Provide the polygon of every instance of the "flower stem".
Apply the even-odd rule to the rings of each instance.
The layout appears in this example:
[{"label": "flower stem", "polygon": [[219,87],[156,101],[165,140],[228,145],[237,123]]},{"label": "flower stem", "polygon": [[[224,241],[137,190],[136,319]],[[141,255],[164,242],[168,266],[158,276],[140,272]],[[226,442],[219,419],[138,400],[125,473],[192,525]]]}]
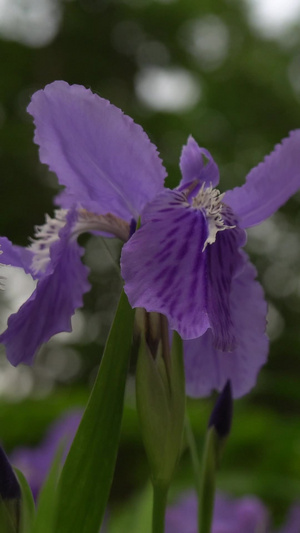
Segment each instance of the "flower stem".
[{"label": "flower stem", "polygon": [[165,527],[165,516],[167,501],[168,487],[164,485],[153,483],[153,502],[152,525],[152,533],[164,533]]},{"label": "flower stem", "polygon": [[195,438],[189,417],[186,411],[185,422],[185,431],[187,442],[189,449],[191,457],[194,474],[195,478],[197,492],[199,496],[201,484],[201,467],[196,443]]},{"label": "flower stem", "polygon": [[212,524],[214,504],[215,494],[215,485],[218,456],[216,437],[216,434],[213,427],[207,433],[203,458],[202,469],[202,477],[200,486],[199,497],[198,522],[198,529],[199,533],[210,533]]}]

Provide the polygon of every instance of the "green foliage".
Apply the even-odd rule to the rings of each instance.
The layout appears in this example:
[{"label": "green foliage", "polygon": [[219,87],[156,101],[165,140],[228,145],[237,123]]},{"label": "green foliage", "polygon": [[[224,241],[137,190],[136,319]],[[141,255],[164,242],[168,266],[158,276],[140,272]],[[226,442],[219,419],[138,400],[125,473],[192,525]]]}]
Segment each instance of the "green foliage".
[{"label": "green foliage", "polygon": [[118,448],[123,408],[123,401],[131,347],[134,312],[130,307],[126,295],[122,292],[118,309],[109,336],[97,378],[80,425],[69,453],[59,481],[57,519],[55,533],[98,533],[104,513],[112,481]]}]

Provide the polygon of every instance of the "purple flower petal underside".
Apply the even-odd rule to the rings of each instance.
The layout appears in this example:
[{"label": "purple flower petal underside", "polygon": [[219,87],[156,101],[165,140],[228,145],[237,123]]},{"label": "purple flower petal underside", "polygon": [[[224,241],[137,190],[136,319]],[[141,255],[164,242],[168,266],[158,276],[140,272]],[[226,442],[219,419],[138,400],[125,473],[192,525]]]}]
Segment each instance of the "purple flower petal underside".
[{"label": "purple flower petal underside", "polygon": [[267,306],[264,298],[263,291],[259,283],[255,281],[256,271],[250,262],[246,262],[245,254],[245,266],[232,281],[232,290],[230,298],[230,309],[237,346],[232,352],[224,352],[214,347],[214,338],[211,330],[207,331],[203,336],[193,340],[184,341],[186,383],[187,395],[198,397],[208,396],[215,389],[221,391],[229,379],[231,381],[233,396],[239,397],[245,394],[254,386],[259,370],[266,362],[268,350],[268,340],[265,334]]},{"label": "purple flower petal underside", "polygon": [[224,197],[224,203],[230,206],[234,212],[239,218],[239,225],[244,228],[250,227],[258,224],[270,216],[290,198],[294,194],[300,189],[300,129],[291,132],[288,138],[282,139],[281,144],[277,144],[273,152],[265,157],[264,161],[250,171],[246,178],[246,183],[242,186],[227,192]]},{"label": "purple flower petal underside", "polygon": [[207,298],[205,258],[206,253],[203,248],[207,235],[207,226],[205,217],[201,210],[192,209],[181,192],[167,190],[146,206],[141,218],[142,226],[123,247],[121,258],[121,267],[122,275],[125,281],[125,290],[130,302],[133,307],[143,307],[148,311],[156,311],[166,315],[171,329],[176,329],[183,338],[191,338],[200,336],[209,327],[209,323],[206,310]]},{"label": "purple flower petal underside", "polygon": [[144,131],[119,109],[82,86],[76,85],[71,86],[62,81],[57,81],[34,94],[28,108],[29,113],[33,116],[36,128],[34,141],[39,145],[40,160],[56,173],[61,184],[66,186],[68,194],[76,198],[82,207],[97,214],[111,213],[127,221],[133,218],[137,219],[144,205],[162,190],[166,173],[156,149]]},{"label": "purple flower petal underside", "polygon": [[183,147],[180,159],[180,167],[182,175],[182,179],[179,186],[180,191],[183,189],[195,180],[198,180],[200,188],[203,183],[208,187],[211,185],[214,187],[218,185],[219,181],[219,170],[217,165],[208,150],[199,146],[192,136],[189,136],[187,144]]},{"label": "purple flower petal underside", "polygon": [[76,241],[70,238],[70,233],[77,213],[71,210],[67,218],[67,223],[60,233],[60,239],[52,245],[50,252],[51,260],[46,273],[39,281],[35,290],[30,297],[20,308],[17,313],[11,315],[8,320],[8,327],[0,337],[0,342],[6,346],[7,359],[15,366],[21,362],[31,364],[35,354],[41,345],[46,342],[55,334],[64,331],[71,331],[71,317],[74,313],[75,309],[82,306],[82,295],[90,289],[90,285],[87,280],[88,270],[81,262],[83,251]]}]

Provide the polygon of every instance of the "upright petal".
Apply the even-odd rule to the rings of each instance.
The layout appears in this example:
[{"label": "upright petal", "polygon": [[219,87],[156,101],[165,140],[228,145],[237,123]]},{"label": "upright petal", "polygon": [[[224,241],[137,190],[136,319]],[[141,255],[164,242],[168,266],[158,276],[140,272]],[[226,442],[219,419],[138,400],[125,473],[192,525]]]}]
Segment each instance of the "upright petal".
[{"label": "upright petal", "polygon": [[209,151],[204,148],[199,147],[193,137],[189,136],[187,144],[183,147],[180,162],[180,166],[182,175],[182,179],[179,186],[180,190],[184,189],[189,184],[196,180],[199,182],[199,188],[204,183],[208,186],[212,185],[214,187],[219,183],[219,170]]},{"label": "upright petal", "polygon": [[121,267],[122,275],[125,281],[125,290],[130,302],[133,307],[143,307],[148,311],[156,311],[164,314],[168,317],[170,328],[178,331],[183,338],[193,338],[203,334],[209,326],[206,309],[207,299],[207,293],[206,280],[207,276],[205,260],[206,253],[203,249],[207,236],[207,226],[205,217],[202,210],[192,209],[181,192],[167,190],[147,205],[142,214],[142,226],[123,247],[121,258]]},{"label": "upright petal", "polygon": [[261,286],[255,279],[256,271],[250,262],[246,262],[244,267],[232,283],[232,289],[230,297],[230,309],[235,336],[237,343],[236,348],[231,352],[224,352],[214,347],[214,339],[212,330],[208,330],[203,336],[197,339],[185,341],[184,345],[187,394],[197,397],[208,396],[215,389],[221,392],[227,380],[231,381],[233,396],[239,397],[247,393],[255,384],[259,370],[266,362],[268,350],[268,340],[265,333],[267,307]]},{"label": "upright petal", "polygon": [[30,297],[20,308],[17,312],[9,317],[7,330],[0,337],[0,342],[6,346],[7,359],[15,366],[21,362],[31,364],[36,353],[42,344],[46,342],[55,334],[62,331],[71,331],[71,318],[76,308],[82,306],[82,295],[89,290],[90,286],[87,280],[88,269],[81,262],[83,250],[75,240],[70,240],[71,231],[77,215],[73,210],[69,212],[66,226],[60,231],[60,239],[52,245],[50,250],[51,258],[51,263],[47,269],[46,273],[38,282],[36,289]]},{"label": "upright petal", "polygon": [[274,151],[265,157],[264,161],[250,171],[246,178],[246,182],[243,186],[235,188],[225,194],[224,202],[229,205],[240,220],[239,225],[244,228],[250,227],[260,223],[271,215],[291,197],[296,191],[300,189],[300,129],[291,132],[288,138],[283,139],[281,144],[276,145]]},{"label": "upright petal", "polygon": [[155,148],[144,131],[119,109],[82,86],[76,85],[71,86],[61,80],[47,86],[33,95],[28,111],[33,115],[36,128],[35,141],[40,147],[40,160],[56,173],[61,184],[66,186],[66,195],[62,197],[65,203],[68,195],[77,199],[85,209],[98,214],[110,212],[128,221],[132,218],[137,219],[144,205],[162,189],[166,173]]}]

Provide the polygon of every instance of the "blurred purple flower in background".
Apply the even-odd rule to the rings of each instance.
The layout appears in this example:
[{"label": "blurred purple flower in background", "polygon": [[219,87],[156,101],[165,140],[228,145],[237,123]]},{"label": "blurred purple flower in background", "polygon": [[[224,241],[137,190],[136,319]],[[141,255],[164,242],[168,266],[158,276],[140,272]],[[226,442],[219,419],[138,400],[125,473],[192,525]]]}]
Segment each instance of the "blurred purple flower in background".
[{"label": "blurred purple flower in background", "polygon": [[33,448],[25,447],[17,447],[10,455],[10,462],[24,474],[31,488],[35,499],[36,499],[41,488],[46,478],[60,444],[62,444],[64,449],[63,456],[64,461],[70,448],[82,416],[82,411],[72,411],[62,416],[50,426],[44,438],[40,444]]},{"label": "blurred purple flower in background", "polygon": [[[216,495],[212,528],[212,533],[268,533],[275,532],[270,526],[269,514],[265,506],[261,503],[259,499],[253,496],[249,496],[238,499],[231,498],[226,495],[220,493]],[[169,507],[166,514],[166,520],[165,533],[197,533],[197,499],[195,493],[186,493],[177,503]],[[296,505],[289,511],[287,522],[283,527],[276,531],[278,533],[299,533],[300,529],[300,506]]]},{"label": "blurred purple flower in background", "polygon": [[[76,241],[78,235],[89,230],[103,236],[117,236],[124,242],[121,260],[121,269],[127,295],[132,306],[165,314],[172,329],[176,329],[185,341],[185,362],[188,394],[196,396],[208,395],[212,389],[221,390],[230,379],[234,398],[243,395],[255,384],[258,371],[267,359],[268,341],[265,334],[266,305],[261,287],[255,280],[256,272],[242,248],[246,241],[245,228],[258,224],[273,213],[300,188],[300,130],[294,131],[261,163],[250,172],[244,185],[222,195],[216,187],[219,179],[219,169],[208,151],[199,147],[191,136],[183,149],[180,161],[182,179],[177,190],[164,189],[165,170],[156,150],[143,130],[117,108],[85,88],[59,81],[34,94],[28,109],[33,116],[36,128],[34,141],[40,146],[40,160],[56,173],[59,181],[65,188],[55,200],[60,209],[53,219],[47,218],[44,226],[37,228],[35,239],[27,249],[14,246],[5,238],[0,239],[2,263],[23,268],[37,280],[36,290],[17,312],[9,317],[7,329],[0,337],[12,365],[22,362],[30,364],[39,347],[57,332],[71,330],[71,317],[77,307],[82,306],[82,296],[90,287],[87,279],[88,269],[80,262],[83,251]],[[133,233],[140,215],[141,228]]]}]

